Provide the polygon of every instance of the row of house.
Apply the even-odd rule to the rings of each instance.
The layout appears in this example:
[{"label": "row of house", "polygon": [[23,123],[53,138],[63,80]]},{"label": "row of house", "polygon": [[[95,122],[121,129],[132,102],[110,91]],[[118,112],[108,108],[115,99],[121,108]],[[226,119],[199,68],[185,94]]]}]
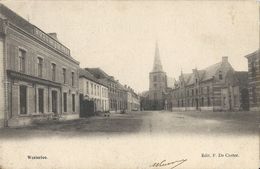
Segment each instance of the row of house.
[{"label": "row of house", "polygon": [[227,57],[222,57],[221,61],[204,69],[193,69],[191,73],[186,74],[181,72],[179,79],[175,81],[173,89],[168,90],[165,101],[165,109],[176,110],[210,110],[214,111],[247,110],[249,109],[248,83],[248,76],[246,71],[235,71],[229,62]]},{"label": "row of house", "polygon": [[87,68],[83,69],[80,69],[80,91],[82,100],[94,100],[94,111],[107,111],[114,112],[131,111],[140,109],[140,104],[139,97],[134,91],[131,87],[122,84],[112,76],[109,75],[100,68]]},{"label": "row of house", "polygon": [[245,56],[248,61],[248,71],[235,71],[229,62],[227,57],[222,57],[222,61],[206,68],[201,70],[193,69],[192,72],[187,74],[181,73],[178,80],[176,80],[172,89],[168,89],[165,95],[165,109],[170,110],[202,110],[225,111],[236,111],[241,110],[260,111],[260,59],[259,50]]},{"label": "row of house", "polygon": [[[42,30],[29,22],[5,6],[0,4],[0,98],[0,127],[4,126],[25,125],[39,120],[48,119],[53,115],[62,115],[64,119],[71,119],[79,117],[81,105],[81,101],[90,100],[94,107],[93,111],[115,111],[126,110],[128,107],[128,93],[131,93],[131,97],[139,99],[134,92],[123,86],[111,76],[107,75],[105,72],[98,68],[91,68],[81,69],[79,65],[80,63],[71,56],[70,50],[58,40],[56,33],[46,33]],[[131,104],[137,103],[132,100]],[[103,73],[105,77],[100,77]]]}]

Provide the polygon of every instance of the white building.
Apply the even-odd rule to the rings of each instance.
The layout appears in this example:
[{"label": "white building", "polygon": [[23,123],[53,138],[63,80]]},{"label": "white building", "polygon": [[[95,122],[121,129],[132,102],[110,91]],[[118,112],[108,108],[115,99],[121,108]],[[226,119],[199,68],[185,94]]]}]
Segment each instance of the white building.
[{"label": "white building", "polygon": [[84,99],[89,100],[94,102],[95,107],[95,111],[109,111],[109,103],[108,92],[108,88],[105,83],[101,80],[96,78],[88,71],[84,69],[80,69],[79,74],[79,85],[80,93],[83,94],[84,98]]}]

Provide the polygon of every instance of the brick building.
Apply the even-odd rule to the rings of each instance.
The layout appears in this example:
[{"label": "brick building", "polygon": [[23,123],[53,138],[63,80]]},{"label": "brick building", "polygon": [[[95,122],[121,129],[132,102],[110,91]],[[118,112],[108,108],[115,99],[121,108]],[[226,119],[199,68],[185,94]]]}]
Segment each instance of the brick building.
[{"label": "brick building", "polygon": [[249,96],[249,100],[250,110],[253,111],[260,111],[260,59],[259,50],[256,51],[244,57],[246,57],[248,61],[248,79],[249,83],[248,84]]},{"label": "brick building", "polygon": [[82,94],[85,100],[86,99],[94,102],[94,111],[99,112],[109,111],[109,104],[108,93],[108,89],[107,85],[103,81],[96,78],[87,70],[85,69],[80,69],[79,74],[79,82],[80,94]]},{"label": "brick building", "polygon": [[79,109],[78,92],[78,76],[79,62],[72,58],[69,49],[59,42],[55,33],[48,34],[27,21],[3,5],[1,3],[0,8],[0,62],[1,72],[0,79],[1,83],[0,88],[1,95],[0,102],[0,122],[1,126],[25,125],[30,123],[37,119],[41,120],[55,114],[61,114],[66,118],[77,118]]},{"label": "brick building", "polygon": [[166,104],[165,108],[172,110],[231,110],[235,110],[248,109],[248,98],[241,98],[247,96],[246,84],[240,82],[247,80],[247,72],[236,72],[228,61],[228,57],[222,57],[222,61],[206,68],[201,70],[193,69],[191,73],[186,74],[182,73],[179,77],[178,81],[175,81],[175,85],[173,89],[169,91],[167,95],[165,104]]}]

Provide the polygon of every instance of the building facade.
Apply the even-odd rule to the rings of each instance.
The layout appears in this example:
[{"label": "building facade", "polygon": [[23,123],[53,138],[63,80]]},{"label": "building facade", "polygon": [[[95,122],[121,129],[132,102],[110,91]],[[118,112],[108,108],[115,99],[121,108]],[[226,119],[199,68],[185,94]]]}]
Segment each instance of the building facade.
[{"label": "building facade", "polygon": [[125,87],[127,91],[127,110],[130,111],[135,111],[140,110],[140,98],[138,94],[134,92],[134,90],[128,86],[125,85]]},{"label": "building facade", "polygon": [[239,83],[239,79],[246,75],[246,72],[242,73],[238,73],[234,70],[229,62],[227,57],[222,57],[222,61],[206,68],[201,70],[195,69],[192,70],[192,73],[186,74],[181,73],[179,77],[178,81],[175,81],[175,87],[167,93],[167,98],[165,104],[165,108],[172,110],[207,110],[218,111],[233,110],[237,110],[246,109],[246,105],[248,105],[248,98],[241,98],[242,94],[242,90],[244,93],[245,87]]},{"label": "building facade", "polygon": [[124,87],[124,86],[120,84],[118,80],[114,80],[116,79],[114,77],[109,75],[99,68],[85,68],[98,79],[103,81],[108,87],[108,88],[109,108],[110,112],[121,112],[126,110],[127,108],[127,91]]},{"label": "building facade", "polygon": [[253,111],[260,111],[260,59],[259,50],[256,51],[244,57],[246,57],[248,61],[248,79],[249,83],[248,84],[249,96],[249,100],[250,110]]},{"label": "building facade", "polygon": [[70,50],[58,41],[55,33],[47,34],[18,15],[3,5],[0,5],[0,45],[1,73],[0,77],[1,84],[0,90],[1,94],[0,109],[0,122],[1,126],[25,125],[31,123],[35,120],[40,119],[40,120],[54,114],[60,114],[67,118],[77,118],[79,110],[78,76],[79,62],[72,58],[70,54]]},{"label": "building facade", "polygon": [[86,99],[94,102],[94,111],[96,112],[100,112],[109,111],[109,105],[108,92],[108,88],[105,83],[100,80],[99,80],[93,76],[90,72],[84,69],[80,69],[79,74],[79,84],[80,94],[82,94],[85,100]]}]

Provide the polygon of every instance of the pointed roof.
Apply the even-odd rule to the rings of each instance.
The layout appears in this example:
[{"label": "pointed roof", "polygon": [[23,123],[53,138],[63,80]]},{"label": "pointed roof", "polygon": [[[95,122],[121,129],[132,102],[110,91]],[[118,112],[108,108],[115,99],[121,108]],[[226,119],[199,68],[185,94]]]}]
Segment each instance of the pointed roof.
[{"label": "pointed roof", "polygon": [[155,52],[154,63],[153,68],[153,72],[162,72],[163,70],[162,64],[161,63],[159,51],[158,43],[156,40]]}]

